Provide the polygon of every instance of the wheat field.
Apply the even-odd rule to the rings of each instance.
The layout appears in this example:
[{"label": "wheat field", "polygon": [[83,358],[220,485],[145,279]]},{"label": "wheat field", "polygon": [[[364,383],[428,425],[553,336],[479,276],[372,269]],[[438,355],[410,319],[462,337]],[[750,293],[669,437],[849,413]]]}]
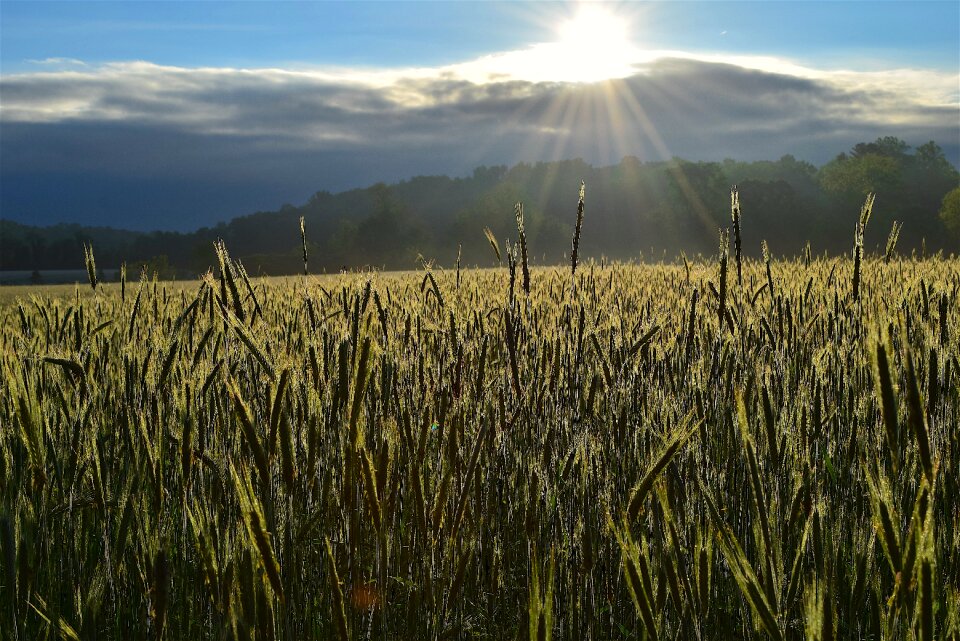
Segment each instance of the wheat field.
[{"label": "wheat field", "polygon": [[194,283],[129,282],[69,288],[31,290],[0,301],[0,548],[0,635],[5,639],[858,639],[960,639],[960,260],[872,256],[857,247],[854,258],[741,259],[737,224],[734,253],[663,264],[584,263],[552,268],[527,268],[523,236],[501,268],[251,279],[221,245],[219,268]]}]

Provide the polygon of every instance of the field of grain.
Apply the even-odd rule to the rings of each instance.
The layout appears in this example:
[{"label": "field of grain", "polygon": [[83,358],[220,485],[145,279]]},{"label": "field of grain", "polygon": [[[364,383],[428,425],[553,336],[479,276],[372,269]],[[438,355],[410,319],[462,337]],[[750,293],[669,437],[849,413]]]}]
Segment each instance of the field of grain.
[{"label": "field of grain", "polygon": [[172,286],[150,281],[26,293],[0,302],[0,564],[0,635],[5,639],[858,639],[960,639],[960,260],[869,257],[739,261],[723,247],[719,257],[657,265],[597,264],[530,269],[507,253],[508,268],[251,279],[224,252],[222,268],[200,281]]}]

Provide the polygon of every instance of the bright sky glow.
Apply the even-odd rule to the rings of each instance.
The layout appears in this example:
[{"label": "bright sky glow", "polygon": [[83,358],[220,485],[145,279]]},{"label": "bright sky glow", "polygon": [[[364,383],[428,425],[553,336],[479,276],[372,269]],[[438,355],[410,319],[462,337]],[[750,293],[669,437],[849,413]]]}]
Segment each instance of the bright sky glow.
[{"label": "bright sky glow", "polygon": [[627,76],[631,73],[631,62],[636,54],[636,49],[630,40],[628,20],[600,7],[586,5],[580,8],[575,16],[561,24],[559,30],[559,40],[553,47],[557,54],[553,65],[557,79],[578,82],[589,82]]}]

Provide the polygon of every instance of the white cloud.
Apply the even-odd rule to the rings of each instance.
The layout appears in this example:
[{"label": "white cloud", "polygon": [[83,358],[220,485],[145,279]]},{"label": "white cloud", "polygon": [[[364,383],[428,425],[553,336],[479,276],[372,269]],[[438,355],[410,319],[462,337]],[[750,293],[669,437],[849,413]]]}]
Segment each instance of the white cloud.
[{"label": "white cloud", "polygon": [[665,59],[724,65],[811,81],[840,92],[877,95],[875,118],[897,123],[909,122],[914,111],[928,107],[959,107],[958,74],[926,69],[895,69],[871,71],[817,69],[776,57],[699,54],[670,50],[642,51],[620,40],[590,57],[584,48],[565,43],[543,43],[520,50],[499,53],[456,64],[431,68],[375,69],[183,68],[136,61],[90,66],[79,60],[55,58],[30,62],[58,69],[0,76],[3,89],[0,117],[7,122],[54,122],[72,120],[150,120],[157,123],[178,124],[189,129],[232,130],[231,119],[247,111],[245,105],[228,100],[235,92],[252,92],[264,99],[288,100],[345,113],[365,114],[392,109],[424,109],[446,104],[466,104],[490,96],[495,85],[516,98],[531,98],[544,92],[544,85],[574,85],[588,79],[624,79],[636,74],[649,74]]},{"label": "white cloud", "polygon": [[40,59],[27,59],[25,62],[32,65],[45,66],[72,67],[86,67],[87,65],[84,61],[73,58],[55,57]]}]

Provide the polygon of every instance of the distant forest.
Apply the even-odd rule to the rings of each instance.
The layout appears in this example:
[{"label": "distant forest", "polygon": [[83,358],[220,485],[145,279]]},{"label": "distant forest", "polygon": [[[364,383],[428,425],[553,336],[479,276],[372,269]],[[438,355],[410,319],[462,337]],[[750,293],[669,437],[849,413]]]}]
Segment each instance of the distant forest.
[{"label": "distant forest", "polygon": [[570,250],[580,180],[586,181],[586,208],[580,253],[586,256],[646,260],[715,253],[719,228],[730,225],[730,187],[738,185],[742,210],[744,252],[756,255],[765,239],[775,255],[796,255],[810,242],[813,252],[839,254],[852,248],[855,223],[866,193],[876,192],[876,205],[865,236],[868,250],[882,249],[895,219],[903,224],[897,251],[954,251],[960,246],[960,175],[933,141],[913,149],[897,138],[889,137],[857,145],[819,168],[788,155],[776,161],[645,162],[630,156],[613,166],[594,167],[580,160],[476,168],[470,177],[426,176],[339,193],[317,192],[302,206],[285,205],[274,212],[259,212],[189,233],[163,232],[146,233],[63,224],[41,229],[0,219],[0,270],[82,269],[85,243],[93,245],[97,262],[110,280],[122,262],[131,276],[140,265],[163,278],[196,276],[216,264],[213,242],[222,238],[233,256],[241,259],[250,274],[292,274],[303,270],[299,220],[304,216],[311,273],[368,267],[399,269],[416,268],[418,255],[446,266],[454,263],[461,247],[463,265],[489,266],[496,261],[482,230],[489,228],[500,241],[516,236],[514,205],[522,201],[531,263],[554,264],[563,261]]}]

